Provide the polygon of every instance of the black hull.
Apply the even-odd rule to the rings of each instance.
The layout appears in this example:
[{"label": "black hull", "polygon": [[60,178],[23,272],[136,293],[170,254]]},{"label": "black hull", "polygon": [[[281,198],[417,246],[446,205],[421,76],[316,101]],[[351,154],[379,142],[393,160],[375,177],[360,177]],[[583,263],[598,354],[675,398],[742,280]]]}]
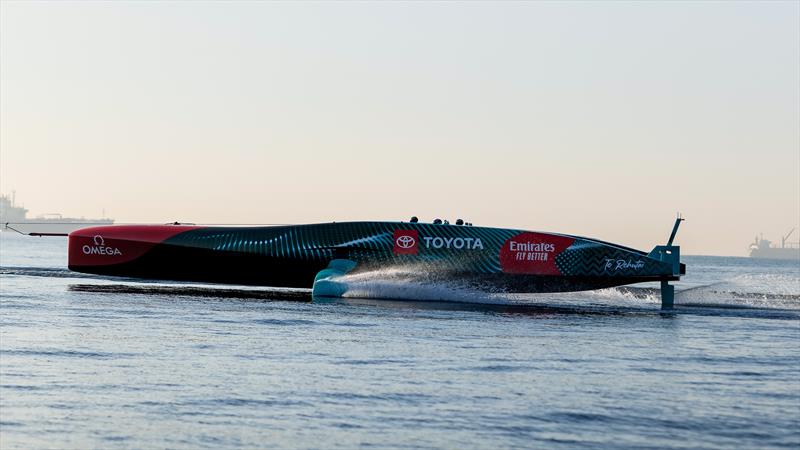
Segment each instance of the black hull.
[{"label": "black hull", "polygon": [[241,252],[222,252],[206,249],[158,245],[142,256],[130,262],[103,266],[68,266],[72,271],[105,275],[160,280],[189,281],[194,282],[299,288],[311,288],[316,274],[327,266],[327,262],[299,261],[294,259],[269,257]]},{"label": "black hull", "polygon": [[[165,245],[156,246],[139,258],[126,263],[102,266],[93,266],[88,270],[83,266],[69,266],[70,270],[101,275],[158,280],[295,288],[312,288],[316,274],[328,266],[328,261],[303,261],[295,259],[269,257],[242,252],[223,252],[205,249]],[[592,290],[650,281],[673,281],[679,278],[674,276],[626,277],[559,276],[494,273],[490,274],[480,274],[464,271],[438,268],[429,264],[399,265],[393,278],[411,282],[442,283],[454,281],[470,288],[513,293],[540,292],[562,292]],[[355,275],[383,268],[382,266],[366,263],[350,273]]]}]

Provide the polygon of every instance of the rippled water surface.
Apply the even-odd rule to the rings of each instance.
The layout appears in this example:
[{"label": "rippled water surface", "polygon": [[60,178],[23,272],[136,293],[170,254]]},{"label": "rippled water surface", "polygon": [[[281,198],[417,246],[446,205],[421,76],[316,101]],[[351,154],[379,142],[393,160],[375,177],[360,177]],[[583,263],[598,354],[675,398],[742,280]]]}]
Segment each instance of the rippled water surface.
[{"label": "rippled water surface", "polygon": [[[688,275],[678,285],[674,313],[660,313],[654,286],[554,295],[507,296],[463,291],[456,287],[413,285],[394,279],[388,272],[343,279],[351,287],[348,299],[332,302],[313,301],[307,291],[139,282],[73,274],[66,270],[66,241],[62,238],[29,238],[0,232],[0,448],[343,448],[366,447],[391,448],[800,448],[800,268],[797,263],[714,257],[686,257]],[[377,298],[408,298],[426,301],[381,300]]]}]

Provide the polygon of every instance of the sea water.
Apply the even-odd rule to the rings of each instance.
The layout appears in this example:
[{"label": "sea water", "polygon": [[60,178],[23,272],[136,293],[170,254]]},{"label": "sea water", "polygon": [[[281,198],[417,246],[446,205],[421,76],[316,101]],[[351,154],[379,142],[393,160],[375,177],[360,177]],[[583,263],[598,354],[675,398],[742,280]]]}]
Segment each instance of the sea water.
[{"label": "sea water", "polygon": [[506,295],[447,285],[418,285],[391,271],[344,277],[348,297],[338,301],[315,301],[307,291],[142,282],[82,275],[66,271],[66,239],[0,235],[0,449],[67,448],[633,448],[800,448],[800,267],[797,262],[724,257],[684,257],[688,274],[677,285],[676,308],[668,314],[660,311],[656,285],[556,295]]}]

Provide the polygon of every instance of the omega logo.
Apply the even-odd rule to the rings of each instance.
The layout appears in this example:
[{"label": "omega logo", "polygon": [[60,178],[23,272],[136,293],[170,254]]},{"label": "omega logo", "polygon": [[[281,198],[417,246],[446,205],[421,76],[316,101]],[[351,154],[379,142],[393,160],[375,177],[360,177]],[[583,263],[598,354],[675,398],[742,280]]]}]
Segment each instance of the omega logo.
[{"label": "omega logo", "polygon": [[122,255],[122,252],[118,248],[114,247],[106,246],[105,242],[103,237],[99,235],[95,235],[92,239],[94,245],[82,245],[82,252],[87,255],[107,255],[111,256],[116,255]]}]

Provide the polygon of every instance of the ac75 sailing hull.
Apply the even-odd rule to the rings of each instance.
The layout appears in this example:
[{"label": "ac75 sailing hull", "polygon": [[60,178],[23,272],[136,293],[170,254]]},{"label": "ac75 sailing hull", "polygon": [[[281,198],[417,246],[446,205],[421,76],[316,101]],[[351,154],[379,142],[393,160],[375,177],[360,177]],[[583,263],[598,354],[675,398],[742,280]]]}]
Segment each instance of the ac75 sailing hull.
[{"label": "ac75 sailing hull", "polygon": [[151,279],[309,288],[337,261],[346,261],[342,273],[394,268],[405,277],[432,280],[442,279],[459,280],[471,285],[510,292],[556,292],[595,289],[648,281],[671,281],[679,279],[683,266],[676,270],[676,264],[654,252],[648,253],[587,238],[557,234],[467,226],[388,222],[350,222],[270,227],[208,227],[177,225],[123,225],[86,228],[69,234],[69,269],[80,272]]}]

